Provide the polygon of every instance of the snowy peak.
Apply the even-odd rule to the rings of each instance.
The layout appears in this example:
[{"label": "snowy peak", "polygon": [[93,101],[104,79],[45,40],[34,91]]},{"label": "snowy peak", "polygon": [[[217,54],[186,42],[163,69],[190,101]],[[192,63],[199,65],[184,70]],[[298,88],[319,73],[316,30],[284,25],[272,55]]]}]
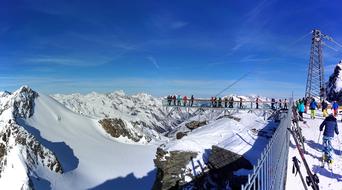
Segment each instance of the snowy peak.
[{"label": "snowy peak", "polygon": [[342,93],[342,76],[341,72],[342,68],[342,61],[340,61],[336,66],[333,73],[329,78],[329,80],[327,84],[327,97],[329,101],[333,101],[336,100],[341,102],[342,101],[341,97]]},{"label": "snowy peak", "polygon": [[123,91],[116,91],[116,92],[104,94],[96,93],[92,93],[84,95],[78,94],[64,95],[60,94],[54,95],[51,96],[71,110],[75,112],[89,117],[101,119],[106,118],[119,118],[130,123],[141,132],[145,129],[150,129],[152,136],[158,137],[159,133],[163,133],[168,131],[175,127],[178,124],[182,122],[183,118],[178,114],[174,114],[169,117],[165,117],[169,114],[162,107],[162,102],[160,98],[156,98],[147,94],[141,93],[131,96],[126,95]]},{"label": "snowy peak", "polygon": [[[32,116],[34,112],[34,99],[38,97],[38,93],[34,91],[30,88],[27,86],[22,86],[22,87],[13,93],[5,92],[1,93],[0,100],[0,115],[4,117],[6,115],[7,119],[16,118],[16,117],[21,118],[28,118]],[[7,114],[3,114],[1,113],[7,112]]]}]

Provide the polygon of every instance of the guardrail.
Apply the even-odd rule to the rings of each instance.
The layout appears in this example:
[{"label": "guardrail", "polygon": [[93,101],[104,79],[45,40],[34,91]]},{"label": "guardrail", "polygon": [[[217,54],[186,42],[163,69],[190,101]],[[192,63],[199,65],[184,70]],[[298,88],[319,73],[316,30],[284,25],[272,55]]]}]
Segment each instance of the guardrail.
[{"label": "guardrail", "polygon": [[[185,101],[183,99],[179,100],[162,99],[162,105],[168,107],[184,107],[205,108],[215,108],[246,109],[277,109],[284,108],[285,106],[284,102],[281,103],[277,102],[265,101],[261,101],[261,100],[257,102],[255,101],[234,101],[222,99],[221,101],[215,100],[217,101],[214,101],[206,99],[195,99],[193,100],[189,99]],[[288,106],[288,102],[286,102],[286,109]]]},{"label": "guardrail", "polygon": [[286,113],[280,113],[282,118],[279,125],[271,139],[262,153],[255,166],[254,165],[253,173],[248,175],[248,180],[246,184],[241,186],[241,190],[251,190],[249,189],[258,190],[281,190],[285,189],[286,177],[288,159],[289,143],[290,134],[287,128],[291,126],[292,115],[292,111],[290,110]]}]

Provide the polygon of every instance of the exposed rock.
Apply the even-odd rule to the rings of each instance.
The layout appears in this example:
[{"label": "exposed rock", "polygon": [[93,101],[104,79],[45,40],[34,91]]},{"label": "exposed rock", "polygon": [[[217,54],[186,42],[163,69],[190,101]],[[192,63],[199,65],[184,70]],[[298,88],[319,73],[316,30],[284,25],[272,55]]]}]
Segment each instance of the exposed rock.
[{"label": "exposed rock", "polygon": [[157,148],[156,159],[154,159],[155,166],[157,167],[157,174],[155,182],[153,188],[155,190],[165,190],[174,188],[177,189],[177,187],[182,185],[186,183],[185,179],[186,174],[192,178],[192,173],[185,170],[186,166],[190,161],[192,157],[196,157],[198,153],[192,152],[172,151],[168,152],[163,150],[162,148]]},{"label": "exposed rock", "polygon": [[253,169],[253,167],[251,163],[246,159],[242,156],[240,155],[220,147],[216,146],[212,146],[212,150],[211,154],[209,158],[209,163],[208,165],[215,169],[221,169],[223,168],[228,171],[234,171],[242,168],[249,169]]},{"label": "exposed rock", "polygon": [[[26,86],[23,86],[12,94],[6,94],[7,97],[11,97],[4,102],[0,102],[0,115],[6,110],[12,108],[14,108],[12,112],[14,117],[21,118],[28,118],[32,116],[34,112],[34,100],[37,96],[38,98],[38,93],[34,91],[30,88]],[[5,94],[2,95],[5,96]]]},{"label": "exposed rock", "polygon": [[0,175],[6,166],[7,160],[6,155],[10,154],[10,153],[14,147],[21,149],[19,150],[25,154],[22,155],[26,157],[25,162],[27,166],[32,169],[36,168],[38,165],[48,167],[52,171],[58,173],[63,173],[61,166],[57,158],[53,152],[49,150],[38,142],[33,135],[30,134],[22,127],[13,122],[4,126],[0,132],[0,139],[6,140],[0,143]]},{"label": "exposed rock", "polygon": [[151,140],[151,138],[145,136],[145,138],[139,131],[135,131],[133,127],[131,128],[129,128],[125,122],[121,119],[116,118],[113,118],[109,119],[103,119],[99,121],[99,122],[106,132],[110,134],[111,136],[115,138],[119,138],[120,136],[129,138],[130,139],[136,142],[138,142],[144,137],[149,143]]},{"label": "exposed rock", "polygon": [[180,139],[187,135],[186,133],[182,132],[177,132],[176,137],[176,139]]},{"label": "exposed rock", "polygon": [[340,61],[336,66],[333,73],[329,78],[329,80],[327,83],[326,88],[327,100],[330,101],[339,101],[337,102],[342,103],[342,72],[341,74],[342,66],[342,61]]},{"label": "exposed rock", "polygon": [[0,143],[0,161],[1,161],[3,157],[4,157],[6,152],[5,145],[2,143]]},{"label": "exposed rock", "polygon": [[192,121],[190,122],[185,124],[186,127],[191,130],[198,128],[202,126],[207,125],[207,121]]}]

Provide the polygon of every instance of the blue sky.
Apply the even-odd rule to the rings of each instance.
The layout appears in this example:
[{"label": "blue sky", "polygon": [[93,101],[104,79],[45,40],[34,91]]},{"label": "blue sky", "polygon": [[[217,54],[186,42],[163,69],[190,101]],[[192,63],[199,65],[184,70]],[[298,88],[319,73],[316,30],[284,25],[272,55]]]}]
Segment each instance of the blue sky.
[{"label": "blue sky", "polygon": [[[231,0],[219,1],[205,0],[152,1],[147,0],[97,1],[76,0],[63,1],[27,0],[23,1],[13,0],[0,0],[0,90],[12,91],[25,84],[43,93],[72,93],[76,92],[87,93],[92,91],[107,92],[122,89],[129,94],[145,92],[158,96],[170,94],[194,94],[198,96],[209,96],[214,95],[243,75],[249,73],[247,77],[226,92],[226,94],[238,94],[285,97],[294,92],[295,96],[303,96],[305,87],[310,46],[310,31],[317,27],[337,41],[342,42],[341,24],[342,20],[340,9],[342,2],[338,1],[310,0],[295,1],[265,0]],[[324,59],[328,77],[336,64],[342,57],[341,48],[334,46],[336,50],[324,48]]]}]

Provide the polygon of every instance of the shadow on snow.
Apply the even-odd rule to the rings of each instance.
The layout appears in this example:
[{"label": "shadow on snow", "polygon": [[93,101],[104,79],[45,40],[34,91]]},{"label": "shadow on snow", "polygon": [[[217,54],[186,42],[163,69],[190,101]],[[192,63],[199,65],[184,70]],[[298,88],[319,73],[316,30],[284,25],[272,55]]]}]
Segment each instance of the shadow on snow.
[{"label": "shadow on snow", "polygon": [[315,165],[313,167],[313,172],[329,178],[334,178],[339,182],[341,182],[342,180],[342,175],[333,173],[333,172],[326,169],[327,168],[322,168],[321,166]]},{"label": "shadow on snow", "polygon": [[64,173],[71,171],[77,168],[77,167],[79,163],[79,159],[75,156],[73,150],[64,142],[51,142],[43,138],[39,130],[25,123],[25,121],[21,119],[18,119],[17,122],[26,130],[31,134],[44,146],[50,150],[55,154],[57,158],[60,163]]},{"label": "shadow on snow", "polygon": [[151,171],[147,174],[148,175],[141,178],[136,178],[133,173],[131,173],[125,177],[121,177],[105,181],[105,182],[93,188],[88,189],[90,190],[110,190],[119,189],[117,190],[126,189],[131,189],[148,190],[152,189],[152,187],[154,183],[156,175],[156,169],[155,169]]}]

